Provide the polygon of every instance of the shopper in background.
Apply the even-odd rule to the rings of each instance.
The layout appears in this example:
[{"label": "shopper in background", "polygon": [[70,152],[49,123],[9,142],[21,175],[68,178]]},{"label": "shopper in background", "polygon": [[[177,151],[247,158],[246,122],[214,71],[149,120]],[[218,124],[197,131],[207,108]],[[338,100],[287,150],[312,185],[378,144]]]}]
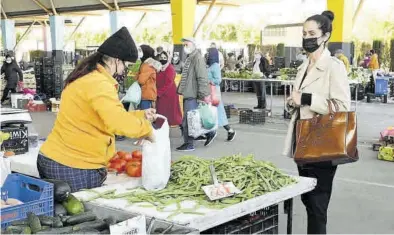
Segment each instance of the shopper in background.
[{"label": "shopper in background", "polygon": [[18,85],[18,81],[23,83],[23,75],[22,71],[16,62],[10,55],[6,55],[5,62],[1,68],[1,75],[5,74],[5,79],[7,83],[5,88],[3,92],[3,95],[1,99],[1,104],[4,105],[9,103],[9,99],[7,99],[9,92],[14,93],[16,93],[16,89]]},{"label": "shopper in background", "polygon": [[[208,59],[207,63],[208,67],[208,78],[211,85],[215,86],[216,92],[216,96],[219,100],[218,111],[218,126],[220,127],[224,127],[228,134],[227,135],[227,141],[233,141],[235,137],[236,133],[230,126],[228,122],[227,116],[224,107],[223,102],[221,96],[220,85],[222,80],[221,76],[221,72],[219,62],[219,54],[217,49],[215,48],[210,48],[208,52]],[[200,137],[200,139],[205,139],[204,137]]]},{"label": "shopper in background", "polygon": [[138,53],[135,44],[127,28],[123,27],[109,38],[99,47],[98,51],[81,62],[65,81],[65,87],[62,93],[61,108],[58,114],[53,129],[40,149],[37,161],[37,167],[41,178],[57,179],[67,182],[73,192],[85,189],[100,187],[105,180],[107,174],[106,167],[108,162],[113,156],[115,152],[115,134],[122,135],[132,138],[143,138],[153,141],[153,131],[151,123],[155,118],[155,110],[135,111],[129,112],[125,110],[118,97],[118,84],[114,77],[123,74],[128,62],[136,62]]},{"label": "shopper in background", "polygon": [[[300,119],[310,119],[317,115],[321,115],[328,114],[329,110],[327,99],[333,99],[339,106],[339,111],[349,111],[351,102],[350,97],[350,89],[348,81],[346,69],[343,63],[336,58],[331,56],[331,54],[327,47],[333,29],[332,22],[334,18],[334,14],[330,11],[326,11],[319,15],[315,15],[308,18],[304,24],[303,29],[303,47],[308,54],[308,60],[301,65],[296,77],[294,89],[287,101],[287,109],[292,115],[291,121],[289,125],[285,144],[284,153],[293,155],[297,146],[296,139],[296,122]],[[320,162],[310,164],[298,165],[299,176],[317,178],[317,184],[315,189],[302,195],[301,199],[306,208],[308,221],[307,234],[326,234],[327,218],[327,213],[331,195],[333,180],[338,166],[333,166],[331,162]]]},{"label": "shopper in background", "polygon": [[335,57],[342,61],[344,64],[347,72],[349,73],[350,71],[350,63],[348,59],[344,54],[343,50],[339,49],[335,52]]},{"label": "shopper in background", "polygon": [[[258,73],[260,74],[268,77],[270,72],[268,60],[264,57],[262,56],[261,52],[256,52],[255,55],[255,59],[253,65],[253,73]],[[253,108],[257,109],[265,109],[266,107],[266,86],[264,82],[254,82],[253,84],[257,99],[258,103],[256,107]]]},{"label": "shopper in background", "polygon": [[141,59],[141,65],[138,73],[136,76],[136,80],[140,84],[142,93],[141,96],[140,109],[143,110],[155,107],[155,102],[157,98],[157,93],[156,82],[157,72],[161,70],[161,64],[154,59],[155,53],[154,49],[148,45],[141,45],[141,50],[142,48],[143,55]]},{"label": "shopper in background", "polygon": [[[198,108],[198,100],[205,101],[210,95],[210,91],[208,81],[208,77],[205,60],[197,48],[195,40],[192,38],[185,38],[181,40],[183,41],[184,51],[187,56],[182,69],[181,81],[180,81],[177,92],[183,96],[183,116],[182,133],[184,140],[184,144],[176,149],[179,151],[194,151],[194,138],[189,136],[188,129],[187,113]],[[217,136],[216,131],[206,135],[207,139],[204,146],[209,146]]]},{"label": "shopper in background", "polygon": [[372,70],[376,70],[380,68],[378,59],[378,55],[375,50],[370,50],[371,57],[368,67],[369,68]]},{"label": "shopper in background", "polygon": [[[219,60],[220,70],[222,70],[224,68],[225,64],[224,56],[223,55],[221,51],[219,50],[218,50],[219,56]],[[210,47],[213,48],[214,48],[218,49],[216,44],[215,42],[212,42]]]},{"label": "shopper in background", "polygon": [[244,69],[245,67],[245,62],[243,54],[242,54],[238,56],[237,60],[236,69]]},{"label": "shopper in background", "polygon": [[171,63],[171,59],[166,52],[163,51],[159,54],[158,54],[156,59],[161,63],[162,67],[161,71],[157,75],[156,85],[157,87],[157,102],[156,106],[157,110],[157,113],[162,115],[166,117],[170,126],[177,126],[181,125],[182,121],[182,115],[179,102],[179,97],[176,91],[176,86],[175,82],[176,72],[174,67]]},{"label": "shopper in background", "polygon": [[229,71],[234,71],[236,69],[236,65],[237,63],[236,58],[234,53],[228,53],[228,58],[226,62],[226,66]]}]

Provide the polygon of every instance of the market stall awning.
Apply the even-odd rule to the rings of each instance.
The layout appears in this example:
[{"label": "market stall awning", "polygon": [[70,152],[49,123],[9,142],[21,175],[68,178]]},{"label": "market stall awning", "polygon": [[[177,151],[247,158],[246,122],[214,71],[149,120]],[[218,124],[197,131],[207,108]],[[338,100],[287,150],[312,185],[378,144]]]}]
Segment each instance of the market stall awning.
[{"label": "market stall awning", "polygon": [[[2,0],[2,6],[6,15],[10,18],[17,17],[39,16],[46,15],[53,12],[51,0]],[[60,14],[64,13],[81,12],[101,10],[108,10],[108,7],[99,0],[52,0],[54,8],[56,9],[56,13]],[[164,4],[168,4],[171,0],[114,0],[105,0],[105,3],[115,8],[115,1],[120,8],[124,8],[140,6],[144,6]]]}]

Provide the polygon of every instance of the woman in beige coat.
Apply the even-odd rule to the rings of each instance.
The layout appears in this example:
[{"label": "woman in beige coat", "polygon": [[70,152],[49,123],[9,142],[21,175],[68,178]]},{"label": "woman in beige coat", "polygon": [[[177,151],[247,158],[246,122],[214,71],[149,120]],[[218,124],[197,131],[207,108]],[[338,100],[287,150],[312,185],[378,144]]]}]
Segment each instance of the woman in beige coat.
[{"label": "woman in beige coat", "polygon": [[[307,19],[303,27],[303,47],[308,54],[308,59],[299,67],[295,82],[294,91],[287,101],[287,109],[292,115],[286,139],[284,154],[292,156],[296,147],[295,134],[295,126],[298,119],[309,119],[318,114],[328,114],[329,111],[328,106],[327,99],[332,99],[336,101],[339,106],[339,111],[349,111],[351,102],[349,86],[346,69],[342,62],[332,56],[327,47],[332,31],[332,22],[334,18],[334,14],[328,10],[319,15],[315,15]],[[337,167],[332,165],[331,162],[321,162],[311,164],[299,165],[298,168],[300,176],[317,178],[317,187],[312,191],[301,196],[301,199],[306,208],[308,220],[308,226],[307,230],[308,234],[326,234],[327,212],[332,190],[332,183]]]}]

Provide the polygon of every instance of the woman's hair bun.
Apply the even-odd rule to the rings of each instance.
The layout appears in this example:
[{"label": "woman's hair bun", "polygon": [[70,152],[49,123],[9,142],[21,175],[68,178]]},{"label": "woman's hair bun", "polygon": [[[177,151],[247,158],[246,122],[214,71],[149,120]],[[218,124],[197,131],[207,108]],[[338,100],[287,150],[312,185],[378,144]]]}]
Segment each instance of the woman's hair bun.
[{"label": "woman's hair bun", "polygon": [[334,19],[334,13],[333,12],[328,10],[329,11],[324,11],[321,15],[325,16],[332,22]]}]

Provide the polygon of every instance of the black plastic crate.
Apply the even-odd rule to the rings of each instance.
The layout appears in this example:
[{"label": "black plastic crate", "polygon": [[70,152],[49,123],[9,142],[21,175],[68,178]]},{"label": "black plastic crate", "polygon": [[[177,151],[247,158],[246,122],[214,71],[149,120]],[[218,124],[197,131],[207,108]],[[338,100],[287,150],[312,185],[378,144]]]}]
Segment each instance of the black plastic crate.
[{"label": "black plastic crate", "polygon": [[266,115],[265,109],[260,109],[262,110],[253,110],[250,118],[250,124],[254,125],[263,124],[265,123],[265,113]]},{"label": "black plastic crate", "polygon": [[200,234],[279,234],[278,228],[279,223],[278,216],[279,209],[277,204],[276,204],[253,213],[234,220],[218,226],[203,232]]},{"label": "black plastic crate", "polygon": [[224,107],[226,115],[228,119],[231,118],[231,106],[229,105],[225,105]]},{"label": "black plastic crate", "polygon": [[250,124],[251,117],[253,112],[251,109],[242,108],[238,109],[239,111],[239,123],[242,124]]}]

